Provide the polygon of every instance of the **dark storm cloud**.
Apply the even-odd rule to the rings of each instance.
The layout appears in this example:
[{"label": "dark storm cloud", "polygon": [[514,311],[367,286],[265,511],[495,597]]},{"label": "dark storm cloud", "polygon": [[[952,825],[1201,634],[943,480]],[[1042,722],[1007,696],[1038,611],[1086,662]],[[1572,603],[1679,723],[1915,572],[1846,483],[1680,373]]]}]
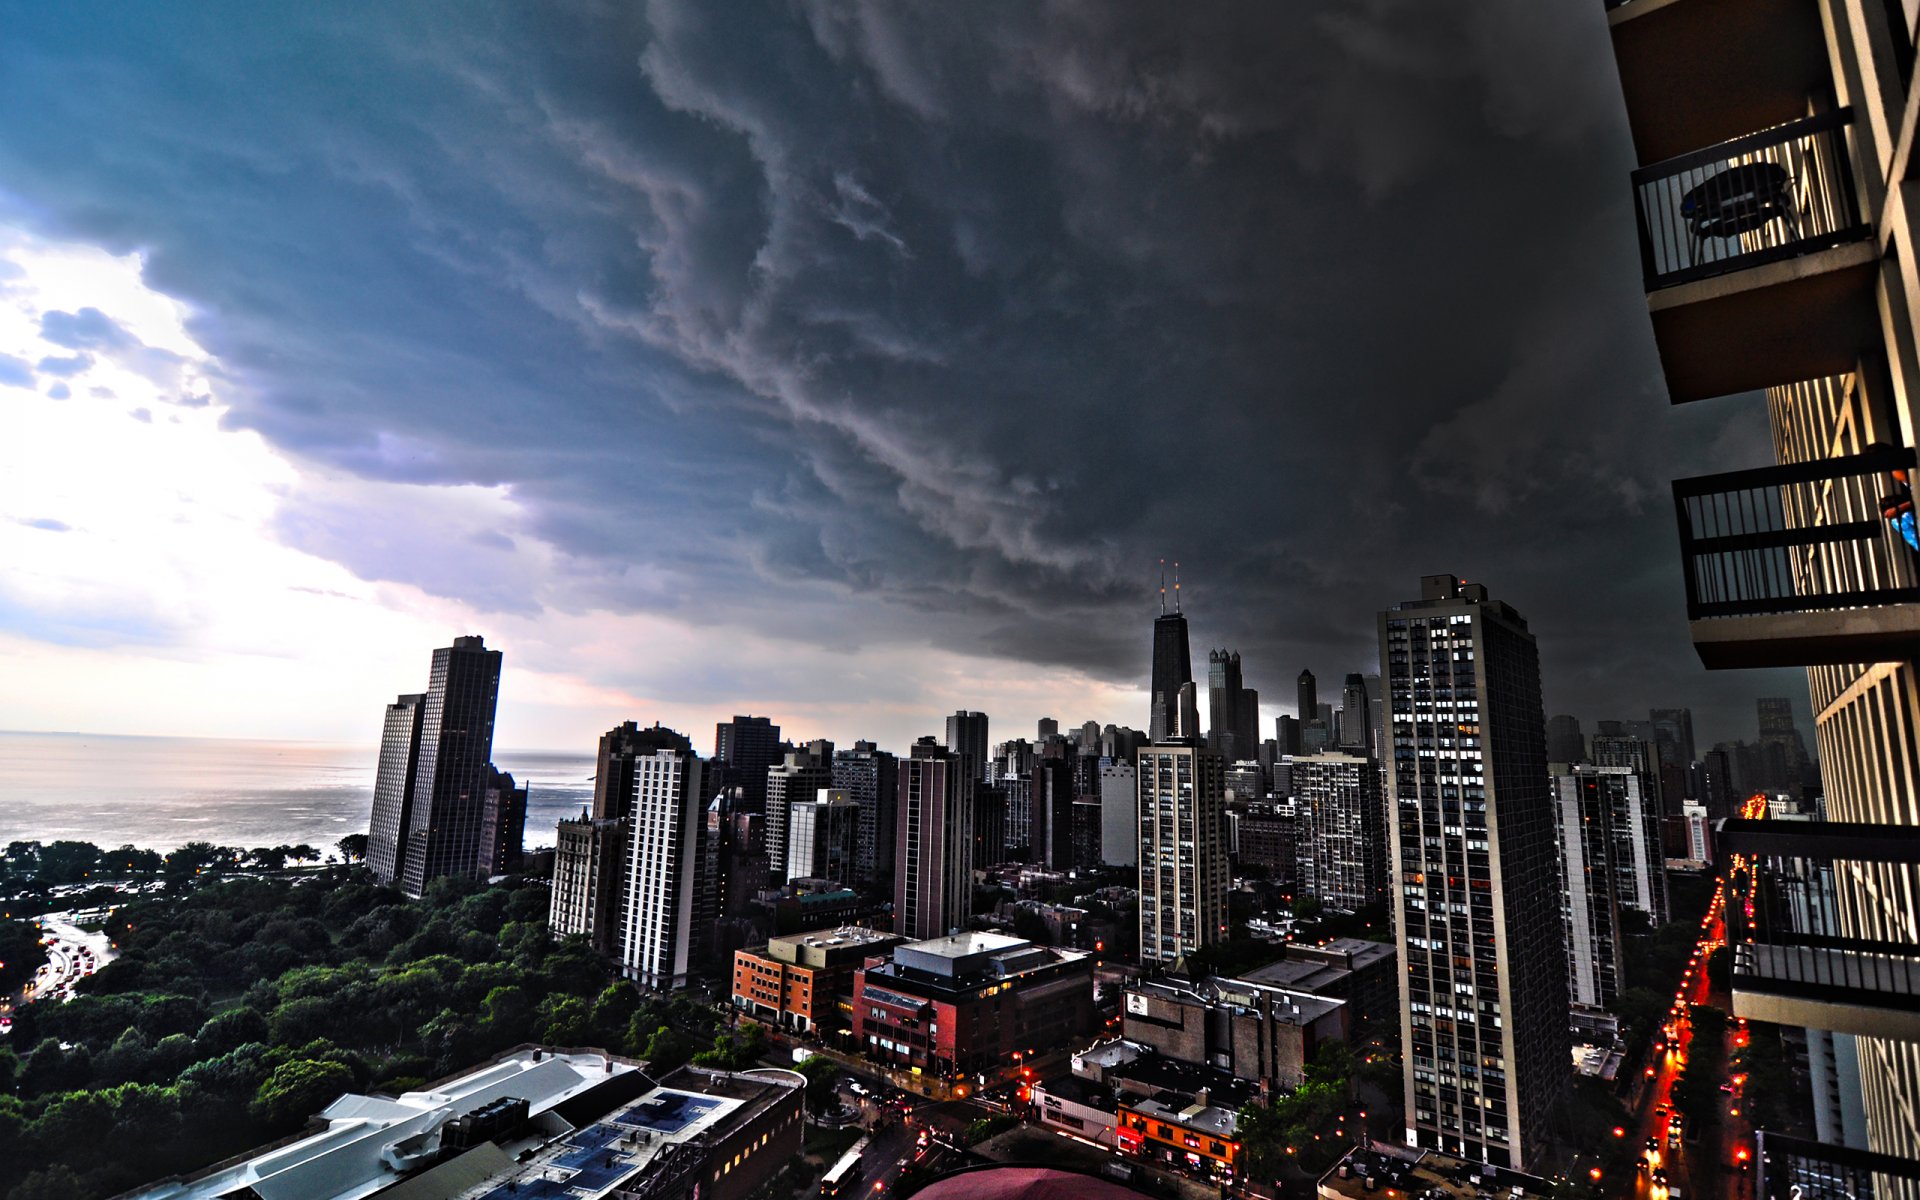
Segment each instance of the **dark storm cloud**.
[{"label": "dark storm cloud", "polygon": [[1756,690],[1796,692],[1792,676],[1705,677],[1686,645],[1666,480],[1764,459],[1764,445],[1727,428],[1764,417],[1746,401],[1668,413],[1639,292],[1625,176],[1631,167],[1600,6],[1503,0],[1216,6],[783,4],[760,9],[666,0],[641,7],[219,9],[79,16],[42,9],[0,51],[0,177],[42,231],[146,252],[148,281],[194,306],[194,332],[234,376],[232,418],[308,461],[380,481],[506,485],[561,556],[549,581],[449,568],[406,537],[362,536],[367,514],[291,495],[281,529],[369,578],[403,579],[492,608],[639,606],[841,646],[897,641],[1140,677],[1155,559],[1180,558],[1197,637],[1244,651],[1250,681],[1276,699],[1302,664],[1332,675],[1369,664],[1373,612],[1440,570],[1484,580],[1529,615],[1542,638],[1550,705],[1604,717],[1675,702],[1728,712]]}]

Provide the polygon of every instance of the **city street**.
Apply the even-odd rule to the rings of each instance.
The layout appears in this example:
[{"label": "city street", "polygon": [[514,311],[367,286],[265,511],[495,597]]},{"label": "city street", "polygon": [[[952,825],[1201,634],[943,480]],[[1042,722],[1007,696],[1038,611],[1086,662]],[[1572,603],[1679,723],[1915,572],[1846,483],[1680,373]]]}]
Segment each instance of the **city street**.
[{"label": "city street", "polygon": [[[1712,1140],[1687,1136],[1672,1104],[1673,1085],[1696,1048],[1691,1008],[1709,1004],[1730,1009],[1729,997],[1713,994],[1707,968],[1712,953],[1726,943],[1725,905],[1730,894],[1723,883],[1717,890],[1702,923],[1700,938],[1680,983],[1666,1024],[1667,1046],[1663,1051],[1656,1043],[1635,1111],[1640,1115],[1630,1133],[1641,1157],[1632,1193],[1636,1200],[1664,1200],[1676,1192],[1684,1196],[1708,1196],[1707,1182],[1715,1180],[1717,1200],[1749,1200],[1753,1175],[1742,1168],[1752,1152],[1752,1129],[1740,1116],[1740,1075],[1722,1093],[1720,1119],[1712,1129]],[[1722,1054],[1730,1063],[1733,1052],[1746,1044],[1745,1022],[1728,1020]]]}]

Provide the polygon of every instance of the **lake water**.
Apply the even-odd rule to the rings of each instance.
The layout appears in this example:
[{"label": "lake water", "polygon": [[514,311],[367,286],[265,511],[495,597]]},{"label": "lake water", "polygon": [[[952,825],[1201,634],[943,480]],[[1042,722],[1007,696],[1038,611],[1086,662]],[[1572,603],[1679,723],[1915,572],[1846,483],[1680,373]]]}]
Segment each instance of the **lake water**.
[{"label": "lake water", "polygon": [[[306,843],[327,850],[343,836],[367,831],[378,748],[297,742],[0,732],[0,841],[77,839],[108,847],[127,843],[165,851],[194,840],[242,847]],[[526,846],[552,846],[556,824],[592,802],[593,754],[496,750],[495,764],[529,789]]]}]

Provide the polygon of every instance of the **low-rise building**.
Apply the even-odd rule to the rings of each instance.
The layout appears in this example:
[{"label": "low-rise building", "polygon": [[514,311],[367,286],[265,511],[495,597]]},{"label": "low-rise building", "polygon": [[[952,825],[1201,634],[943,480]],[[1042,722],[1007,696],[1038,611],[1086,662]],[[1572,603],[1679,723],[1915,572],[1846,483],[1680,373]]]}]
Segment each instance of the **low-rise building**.
[{"label": "low-rise building", "polygon": [[1316,1191],[1319,1200],[1379,1200],[1381,1196],[1425,1197],[1429,1200],[1477,1200],[1494,1194],[1506,1200],[1544,1200],[1555,1191],[1551,1181],[1479,1161],[1470,1162],[1434,1151],[1385,1147],[1385,1143],[1375,1142],[1369,1147],[1355,1147],[1320,1178]]},{"label": "low-rise building", "polygon": [[1031,1096],[1033,1108],[1039,1123],[1108,1148],[1114,1147],[1117,1116],[1115,1099],[1109,1089],[1077,1075],[1069,1075],[1033,1084]]},{"label": "low-rise building", "polygon": [[757,1019],[805,1033],[837,1024],[838,997],[850,991],[854,972],[871,956],[905,940],[895,935],[855,925],[770,938],[764,947],[735,951],[731,998],[735,1008]]},{"label": "low-rise building", "polygon": [[1283,959],[1245,973],[1240,977],[1246,982],[1346,1001],[1354,1033],[1375,1028],[1397,1028],[1399,1010],[1397,956],[1393,946],[1357,938],[1338,938],[1322,944],[1294,941],[1285,942]]},{"label": "low-rise building", "polygon": [[1349,1033],[1345,1001],[1243,980],[1220,978],[1198,981],[1169,978],[1137,981],[1129,986],[1124,997],[1122,1037],[1166,1058],[1221,1071],[1256,1084],[1263,1092],[1289,1091],[1305,1080],[1305,1069],[1324,1042],[1345,1040]]},{"label": "low-rise building", "polygon": [[698,1194],[709,1200],[740,1200],[763,1187],[802,1153],[804,1077],[775,1068],[728,1074],[687,1067],[655,1081],[636,1064],[597,1053],[557,1053],[529,1046],[464,1074],[394,1098],[345,1094],[317,1114],[326,1128],[189,1177],[166,1180],[134,1194],[137,1200],[219,1200],[238,1196],[316,1200],[404,1200],[513,1193],[652,1200]]},{"label": "low-rise building", "polygon": [[1223,1071],[1154,1055],[1143,1055],[1108,1074],[1116,1104],[1116,1149],[1226,1180],[1232,1178],[1241,1152],[1237,1128],[1238,1111],[1255,1096],[1254,1086]]},{"label": "low-rise building", "polygon": [[893,946],[888,957],[870,957],[856,973],[852,997],[854,1034],[864,1053],[876,1062],[940,1079],[973,1076],[1000,1077],[1034,1056],[1055,1050],[1090,1031],[1093,1021],[1093,958],[1086,953],[1041,947],[1023,939],[991,933],[965,933]]}]

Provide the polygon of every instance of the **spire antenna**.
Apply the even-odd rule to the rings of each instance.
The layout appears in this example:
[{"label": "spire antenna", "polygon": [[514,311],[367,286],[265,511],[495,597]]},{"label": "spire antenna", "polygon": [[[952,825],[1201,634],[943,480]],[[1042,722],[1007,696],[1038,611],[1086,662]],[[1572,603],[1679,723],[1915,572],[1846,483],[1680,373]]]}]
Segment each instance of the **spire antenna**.
[{"label": "spire antenna", "polygon": [[1163,557],[1159,560],[1160,568],[1160,585],[1159,590],[1161,614],[1166,615],[1166,561]]},{"label": "spire antenna", "polygon": [[1181,613],[1179,573],[1179,564],[1177,559],[1174,564],[1174,610],[1176,614]]}]

